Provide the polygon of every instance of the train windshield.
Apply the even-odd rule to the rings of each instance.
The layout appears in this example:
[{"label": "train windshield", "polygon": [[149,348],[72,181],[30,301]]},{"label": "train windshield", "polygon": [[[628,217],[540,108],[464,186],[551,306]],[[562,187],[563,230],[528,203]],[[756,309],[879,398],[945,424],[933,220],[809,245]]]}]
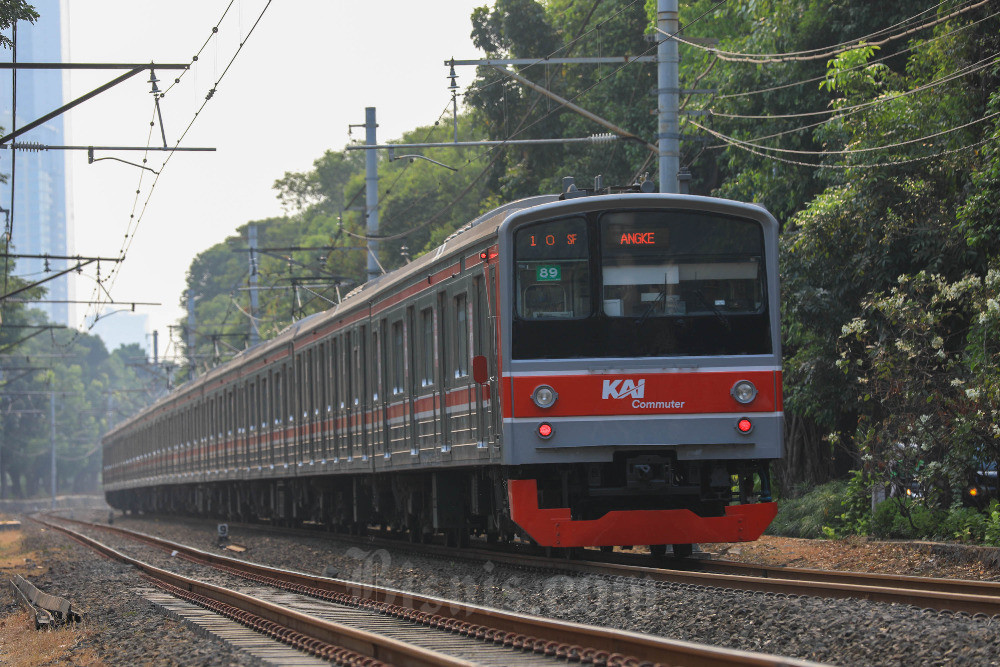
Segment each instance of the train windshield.
[{"label": "train windshield", "polygon": [[603,357],[762,354],[771,353],[770,322],[767,311],[763,231],[759,222],[697,211],[659,210],[624,210],[525,225],[515,232],[516,277],[513,350],[515,358]]}]

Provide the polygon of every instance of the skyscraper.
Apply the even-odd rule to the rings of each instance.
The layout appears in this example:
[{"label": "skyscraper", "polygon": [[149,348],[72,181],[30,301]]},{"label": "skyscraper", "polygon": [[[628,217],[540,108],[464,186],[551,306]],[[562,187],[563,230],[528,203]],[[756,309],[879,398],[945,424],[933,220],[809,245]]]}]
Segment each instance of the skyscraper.
[{"label": "skyscraper", "polygon": [[[0,221],[12,223],[12,252],[19,254],[69,255],[65,151],[12,151],[6,144],[0,151],[0,173],[7,175],[7,183],[0,185],[0,205],[7,213]],[[18,23],[16,36],[16,62],[62,62],[62,48],[60,0],[31,0],[40,17],[35,24]],[[18,70],[16,74],[16,126],[21,127],[63,105],[62,70]],[[6,135],[14,128],[14,72],[0,69],[0,123]],[[60,116],[17,138],[18,143],[30,142],[46,145],[65,145],[63,120]],[[16,262],[15,274],[31,281],[40,280],[65,267],[67,262],[21,259]],[[45,283],[50,300],[68,300],[68,281],[65,276]],[[53,322],[69,324],[69,304],[45,304],[36,306],[46,311]],[[0,52],[3,61],[12,63],[14,54],[10,49]],[[11,183],[15,190],[11,200]]]}]

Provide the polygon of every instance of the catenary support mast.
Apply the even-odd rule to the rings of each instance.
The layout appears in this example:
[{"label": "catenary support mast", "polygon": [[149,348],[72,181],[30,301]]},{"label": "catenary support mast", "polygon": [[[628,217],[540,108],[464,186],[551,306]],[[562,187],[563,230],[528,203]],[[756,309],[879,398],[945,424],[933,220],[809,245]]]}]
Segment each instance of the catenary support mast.
[{"label": "catenary support mast", "polygon": [[679,156],[679,129],[678,116],[679,92],[679,59],[677,41],[672,36],[678,32],[678,0],[657,0],[657,24],[660,39],[657,52],[658,72],[658,140],[659,192],[664,193],[678,193]]}]

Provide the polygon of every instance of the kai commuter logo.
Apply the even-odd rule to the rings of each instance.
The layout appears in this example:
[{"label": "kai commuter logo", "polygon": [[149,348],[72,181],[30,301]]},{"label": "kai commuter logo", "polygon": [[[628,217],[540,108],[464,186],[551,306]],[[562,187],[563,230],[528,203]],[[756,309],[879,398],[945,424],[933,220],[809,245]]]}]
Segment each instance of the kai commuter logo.
[{"label": "kai commuter logo", "polygon": [[636,399],[640,399],[644,398],[645,385],[646,379],[641,379],[636,382],[627,378],[626,380],[604,380],[602,390],[602,399],[620,399],[630,397]]}]

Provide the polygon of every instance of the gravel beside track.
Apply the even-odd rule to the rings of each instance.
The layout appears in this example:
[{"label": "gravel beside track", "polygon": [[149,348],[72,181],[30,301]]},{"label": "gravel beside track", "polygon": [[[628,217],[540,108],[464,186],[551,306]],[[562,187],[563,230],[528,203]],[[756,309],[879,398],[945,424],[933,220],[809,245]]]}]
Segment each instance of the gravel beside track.
[{"label": "gravel beside track", "polygon": [[[231,541],[249,548],[243,556],[252,561],[315,573],[333,566],[343,578],[523,612],[660,635],[665,637],[844,665],[932,665],[947,664],[1000,665],[1000,619],[916,609],[911,606],[754,593],[666,583],[647,582],[622,577],[574,576],[451,559],[433,559],[414,553],[404,544],[393,550],[366,548],[327,535],[288,537],[248,528],[230,526]],[[116,525],[158,535],[207,550],[217,550],[215,522],[116,517]]]},{"label": "gravel beside track", "polygon": [[[40,575],[30,577],[31,582],[48,593],[66,598],[84,614],[83,635],[70,652],[70,658],[89,648],[107,665],[182,666],[208,665],[233,666],[255,666],[263,664],[255,658],[232,650],[224,644],[192,630],[188,625],[165,615],[154,605],[134,593],[134,589],[150,587],[133,568],[107,559],[61,534],[41,528],[38,524],[22,518],[22,531],[26,548],[38,552],[38,560],[44,567]],[[0,599],[0,616],[19,609],[10,592],[9,586],[4,586]],[[3,658],[0,648],[0,663]]]}]

